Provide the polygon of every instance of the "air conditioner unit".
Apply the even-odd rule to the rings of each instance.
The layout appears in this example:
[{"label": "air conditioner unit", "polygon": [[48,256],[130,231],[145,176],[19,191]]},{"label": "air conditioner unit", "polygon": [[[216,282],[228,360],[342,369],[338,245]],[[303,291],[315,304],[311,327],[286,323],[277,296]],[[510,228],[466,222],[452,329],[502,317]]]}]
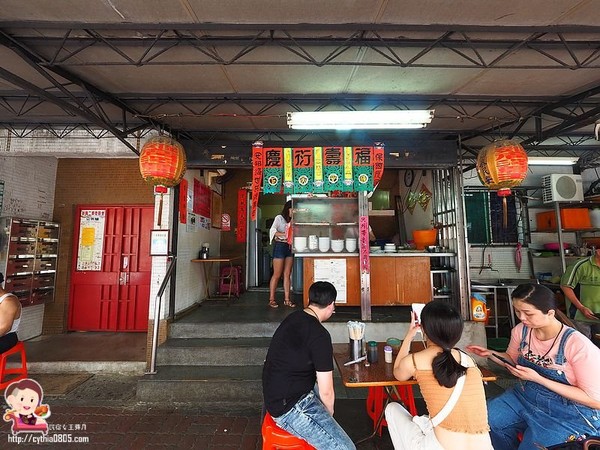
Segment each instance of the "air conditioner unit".
[{"label": "air conditioner unit", "polygon": [[582,176],[575,174],[551,174],[542,177],[543,195],[543,203],[558,201],[583,201],[584,199],[582,183]]}]

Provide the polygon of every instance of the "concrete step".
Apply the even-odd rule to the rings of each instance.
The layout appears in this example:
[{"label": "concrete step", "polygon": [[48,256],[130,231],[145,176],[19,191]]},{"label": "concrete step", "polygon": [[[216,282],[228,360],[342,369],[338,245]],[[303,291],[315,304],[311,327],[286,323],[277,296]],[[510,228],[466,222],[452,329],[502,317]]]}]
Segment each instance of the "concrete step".
[{"label": "concrete step", "polygon": [[234,338],[203,339],[199,338],[177,339],[169,339],[158,347],[157,366],[227,366],[262,365],[267,353],[270,337],[240,337]]},{"label": "concrete step", "polygon": [[212,402],[219,403],[226,402],[261,405],[262,401],[262,363],[259,365],[235,366],[162,366],[157,368],[157,373],[152,375],[145,375],[138,381],[136,396],[139,401],[150,402]]},{"label": "concrete step", "polygon": [[271,337],[279,324],[279,322],[267,322],[245,323],[235,322],[205,323],[178,322],[171,324],[168,337],[175,338],[209,338],[213,337],[228,338],[236,338],[241,336],[248,337]]}]

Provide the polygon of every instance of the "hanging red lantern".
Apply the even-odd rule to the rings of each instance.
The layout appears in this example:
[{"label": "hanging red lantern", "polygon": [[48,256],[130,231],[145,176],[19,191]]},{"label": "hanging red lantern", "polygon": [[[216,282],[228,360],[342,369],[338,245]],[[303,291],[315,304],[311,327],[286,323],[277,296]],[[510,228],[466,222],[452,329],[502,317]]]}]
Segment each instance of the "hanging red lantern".
[{"label": "hanging red lantern", "polygon": [[511,194],[511,188],[520,185],[527,175],[528,161],[527,153],[519,143],[511,140],[503,140],[493,142],[484,147],[479,153],[477,159],[476,166],[479,177],[483,184],[490,189],[497,190],[498,196],[503,197],[503,222],[505,229],[507,225],[507,216],[506,197]]},{"label": "hanging red lantern", "polygon": [[141,151],[139,161],[140,171],[143,179],[147,182],[155,186],[162,186],[160,194],[160,199],[158,217],[158,226],[162,225],[161,224],[163,192],[168,187],[173,187],[180,183],[186,170],[186,156],[183,146],[175,140],[167,136],[158,136],[152,138],[146,142]]}]

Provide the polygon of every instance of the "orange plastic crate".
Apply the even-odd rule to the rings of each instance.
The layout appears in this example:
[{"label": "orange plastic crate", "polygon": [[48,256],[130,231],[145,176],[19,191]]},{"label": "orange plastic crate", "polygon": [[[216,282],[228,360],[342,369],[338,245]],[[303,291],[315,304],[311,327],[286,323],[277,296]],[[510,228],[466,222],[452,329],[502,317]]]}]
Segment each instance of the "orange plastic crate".
[{"label": "orange plastic crate", "polygon": [[[592,227],[588,209],[584,208],[565,208],[560,210],[562,226],[563,229],[583,229]],[[556,219],[554,211],[536,213],[537,229],[539,231],[549,231],[556,230]]]}]

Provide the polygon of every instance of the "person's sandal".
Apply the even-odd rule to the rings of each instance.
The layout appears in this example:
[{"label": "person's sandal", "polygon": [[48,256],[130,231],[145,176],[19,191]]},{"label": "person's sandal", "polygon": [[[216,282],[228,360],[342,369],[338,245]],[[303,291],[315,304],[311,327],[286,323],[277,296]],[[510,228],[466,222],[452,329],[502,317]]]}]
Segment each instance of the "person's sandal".
[{"label": "person's sandal", "polygon": [[293,302],[289,300],[285,300],[284,303],[284,305],[290,307],[294,308],[296,306]]},{"label": "person's sandal", "polygon": [[270,300],[269,302],[269,306],[272,308],[278,308],[279,306],[275,300]]}]

